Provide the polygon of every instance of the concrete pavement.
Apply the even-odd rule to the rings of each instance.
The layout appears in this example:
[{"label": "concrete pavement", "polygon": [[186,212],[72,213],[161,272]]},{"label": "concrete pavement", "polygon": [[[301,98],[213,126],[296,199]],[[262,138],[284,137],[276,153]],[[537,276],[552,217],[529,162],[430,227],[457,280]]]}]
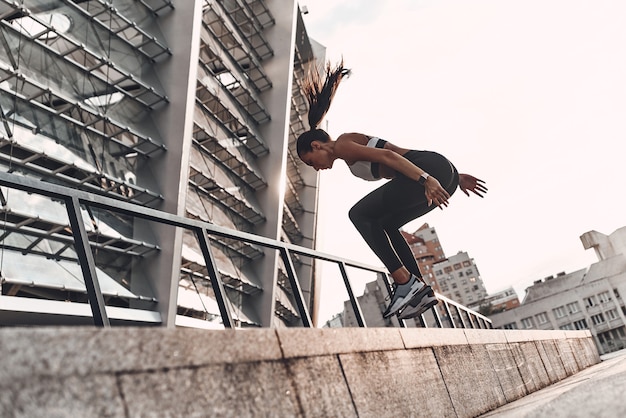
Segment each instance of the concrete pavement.
[{"label": "concrete pavement", "polygon": [[586,417],[619,418],[626,417],[626,349],[602,357],[602,362],[586,369],[557,383],[526,396],[481,416],[492,418],[533,418],[538,417],[563,418]]}]

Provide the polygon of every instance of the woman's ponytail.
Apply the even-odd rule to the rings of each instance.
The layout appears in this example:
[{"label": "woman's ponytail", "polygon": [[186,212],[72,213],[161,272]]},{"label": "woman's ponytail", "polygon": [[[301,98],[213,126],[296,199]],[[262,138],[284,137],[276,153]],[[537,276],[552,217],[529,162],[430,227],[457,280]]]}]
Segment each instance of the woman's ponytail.
[{"label": "woman's ponytail", "polygon": [[318,128],[320,124],[330,107],[332,100],[339,85],[344,76],[349,76],[350,70],[343,67],[343,60],[333,68],[329,61],[326,65],[323,79],[317,68],[311,68],[308,77],[303,86],[303,89],[309,105],[308,119],[310,130],[301,134],[297,141],[297,150],[299,157],[312,150],[311,146],[311,142],[315,140],[326,142],[330,140],[330,136],[324,131]]},{"label": "woman's ponytail", "polygon": [[311,130],[317,129],[322,120],[328,111],[336,91],[343,77],[350,75],[350,69],[343,68],[343,60],[333,68],[329,61],[326,66],[323,80],[316,68],[311,69],[308,79],[303,86],[305,94],[309,103],[308,121]]}]

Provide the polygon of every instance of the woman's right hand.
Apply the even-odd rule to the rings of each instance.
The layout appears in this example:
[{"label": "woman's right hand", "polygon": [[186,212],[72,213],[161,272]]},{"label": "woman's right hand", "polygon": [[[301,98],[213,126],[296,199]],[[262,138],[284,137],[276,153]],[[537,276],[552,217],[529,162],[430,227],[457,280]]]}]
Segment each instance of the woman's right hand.
[{"label": "woman's right hand", "polygon": [[443,188],[437,179],[430,175],[424,183],[425,191],[425,195],[427,199],[428,205],[430,207],[433,203],[443,210],[442,205],[446,207],[448,206],[448,199],[450,198],[450,194]]}]

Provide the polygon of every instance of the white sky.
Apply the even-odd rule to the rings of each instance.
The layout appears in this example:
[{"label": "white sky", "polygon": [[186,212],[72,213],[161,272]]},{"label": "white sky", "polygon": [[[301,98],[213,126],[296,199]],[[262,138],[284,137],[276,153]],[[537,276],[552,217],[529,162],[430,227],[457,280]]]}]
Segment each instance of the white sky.
[{"label": "white sky", "polygon": [[[486,180],[489,192],[485,198],[467,197],[457,190],[446,210],[437,210],[405,226],[410,233],[426,222],[435,227],[447,256],[465,250],[475,259],[488,292],[494,292],[513,285],[521,298],[532,281],[563,271],[570,272],[584,268],[597,261],[593,250],[584,250],[578,236],[592,229],[608,234],[626,224],[626,200],[623,195],[626,123],[626,3],[622,0],[491,0],[421,0],[300,0],[310,13],[304,16],[309,36],[327,47],[327,57],[336,62],[343,56],[346,66],[353,69],[353,75],[340,86],[327,120],[329,133],[335,138],[343,132],[359,132],[375,135],[405,147],[433,150],[446,155],[460,170]],[[320,236],[319,250],[374,265],[382,265],[359,236],[346,215],[351,205],[378,185],[352,177],[344,163],[337,160],[334,169],[321,173]]]}]

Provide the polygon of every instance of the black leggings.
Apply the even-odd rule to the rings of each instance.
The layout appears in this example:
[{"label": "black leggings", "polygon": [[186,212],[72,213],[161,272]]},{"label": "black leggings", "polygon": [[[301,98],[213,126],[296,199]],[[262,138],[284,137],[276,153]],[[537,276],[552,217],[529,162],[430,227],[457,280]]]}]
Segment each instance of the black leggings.
[{"label": "black leggings", "polygon": [[[370,193],[354,205],[349,212],[350,219],[369,246],[383,263],[390,273],[404,265],[415,276],[421,277],[415,257],[400,231],[401,227],[436,208],[435,204],[428,206],[424,186],[398,172],[396,177]],[[457,169],[443,156],[435,152],[411,150],[403,156],[437,179],[451,196],[457,188],[459,179]]]}]

